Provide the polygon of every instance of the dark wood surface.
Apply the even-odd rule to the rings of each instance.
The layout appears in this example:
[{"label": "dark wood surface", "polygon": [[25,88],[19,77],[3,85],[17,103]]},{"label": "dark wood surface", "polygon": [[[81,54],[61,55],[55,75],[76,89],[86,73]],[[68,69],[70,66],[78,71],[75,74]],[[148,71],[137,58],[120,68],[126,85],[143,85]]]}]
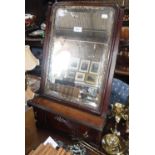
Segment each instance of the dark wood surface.
[{"label": "dark wood surface", "polygon": [[[48,129],[43,127],[44,126],[36,128],[36,121],[34,116],[34,112],[32,107],[29,108],[28,107],[25,113],[25,155],[26,155],[33,149],[35,149],[42,143],[50,136],[57,142],[62,142],[64,147],[65,146],[70,145],[77,144],[77,139],[76,141],[74,136],[74,138],[68,135],[69,134],[64,134],[64,133],[57,130]],[[105,127],[103,136],[108,133],[111,133],[110,129],[115,127],[115,123],[113,118],[109,118],[107,122]],[[121,131],[121,135],[122,135],[124,139],[128,141],[129,138],[129,134],[126,134],[124,129],[126,129],[121,125],[125,123],[123,122],[118,125],[118,130]],[[101,155],[101,153],[98,153],[86,148],[87,153],[85,154],[88,155]],[[102,152],[102,155],[107,155],[107,154],[100,146],[99,148],[95,147],[98,151]],[[127,152],[126,151],[125,155],[128,155],[128,149]],[[89,141],[88,143],[90,144]]]},{"label": "dark wood surface", "polygon": [[[121,37],[119,46],[119,50],[117,58],[115,73],[115,77],[129,84],[129,38],[129,34],[124,35],[122,31],[121,33]],[[123,21],[122,28],[124,27],[128,27],[129,29],[129,19],[125,20],[124,18],[126,15],[129,16],[129,8],[127,7],[125,7],[123,8],[124,12]],[[123,55],[125,54],[123,53],[127,52],[128,52],[128,56],[124,56],[126,57],[122,56],[122,54],[120,57],[119,53],[122,52]],[[127,48],[128,50],[126,51],[124,52],[123,49],[123,48]]]},{"label": "dark wood surface", "polygon": [[63,132],[75,137],[78,137],[87,141],[88,141],[94,145],[98,146],[100,145],[103,128],[105,124],[105,118],[100,116],[95,115],[87,112],[82,111],[78,109],[61,104],[58,103],[47,99],[42,97],[36,97],[28,104],[34,107],[35,115],[37,122],[38,126],[43,126],[46,128],[55,129]]},{"label": "dark wood surface", "polygon": [[[77,144],[77,141],[71,139],[67,134],[63,134],[62,132],[59,132],[55,130],[50,130],[43,128],[37,128],[35,122],[34,114],[33,112],[33,108],[28,108],[25,113],[25,145],[25,155],[27,155],[31,150],[35,149],[42,143],[50,136],[57,142],[59,141],[63,142],[64,146],[70,145]],[[98,155],[98,154],[88,149],[87,150],[87,155]],[[101,151],[104,153],[104,152],[102,149]]]},{"label": "dark wood surface", "polygon": [[36,24],[39,25],[46,20],[46,17],[48,4],[49,1],[53,2],[52,1],[54,2],[54,0],[25,0],[25,13],[32,13],[30,14],[36,15]]},{"label": "dark wood surface", "polygon": [[30,38],[26,37],[25,39],[25,43],[26,45],[30,45],[32,47],[37,47],[42,48],[44,39],[42,38]]},{"label": "dark wood surface", "polygon": [[67,117],[69,119],[73,119],[78,122],[79,121],[84,124],[87,122],[90,126],[94,126],[99,129],[102,129],[103,127],[103,123],[104,125],[103,120],[105,118],[96,115],[90,114],[92,113],[87,113],[78,109],[72,108],[74,107],[69,107],[65,105],[62,105],[58,103],[51,100],[49,100],[45,98],[40,97],[36,97],[32,102],[34,102],[35,103],[43,106],[50,110],[54,113],[59,115]]}]

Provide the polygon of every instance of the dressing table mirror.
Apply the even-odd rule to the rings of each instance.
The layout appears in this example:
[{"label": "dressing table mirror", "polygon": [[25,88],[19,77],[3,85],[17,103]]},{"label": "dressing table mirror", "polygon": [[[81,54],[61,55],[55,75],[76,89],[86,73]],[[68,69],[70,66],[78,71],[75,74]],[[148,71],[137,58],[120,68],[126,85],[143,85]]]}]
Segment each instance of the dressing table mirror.
[{"label": "dressing table mirror", "polygon": [[44,43],[44,55],[42,71],[41,91],[39,97],[35,98],[31,103],[35,110],[37,120],[40,124],[52,127],[76,136],[81,137],[94,143],[95,144],[99,144],[101,139],[102,132],[105,122],[106,115],[108,108],[110,92],[111,92],[111,85],[114,72],[119,42],[119,36],[121,24],[121,19],[122,13],[118,6],[110,4],[106,4],[101,2],[81,2],[58,2],[49,7],[49,11],[47,21],[46,37]]}]

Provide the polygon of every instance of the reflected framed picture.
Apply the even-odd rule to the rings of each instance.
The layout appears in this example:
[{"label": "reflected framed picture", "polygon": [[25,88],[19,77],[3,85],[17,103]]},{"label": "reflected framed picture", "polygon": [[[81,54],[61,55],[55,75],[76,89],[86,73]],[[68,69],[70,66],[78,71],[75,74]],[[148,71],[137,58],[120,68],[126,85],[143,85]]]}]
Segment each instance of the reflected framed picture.
[{"label": "reflected framed picture", "polygon": [[82,72],[88,72],[90,64],[90,61],[88,60],[81,60],[79,71]]},{"label": "reflected framed picture", "polygon": [[65,78],[73,79],[74,81],[76,73],[77,72],[69,70],[67,73],[66,77]]},{"label": "reflected framed picture", "polygon": [[76,73],[75,80],[78,81],[84,81],[85,77],[85,73],[77,72]]},{"label": "reflected framed picture", "polygon": [[92,61],[90,67],[89,73],[94,74],[98,74],[99,68],[99,62]]},{"label": "reflected framed picture", "polygon": [[96,77],[99,77],[93,74],[86,74],[85,77],[85,82],[89,84],[96,85],[97,81],[98,78]]},{"label": "reflected framed picture", "polygon": [[80,58],[78,58],[72,57],[70,63],[69,69],[76,70],[78,70],[80,61]]}]

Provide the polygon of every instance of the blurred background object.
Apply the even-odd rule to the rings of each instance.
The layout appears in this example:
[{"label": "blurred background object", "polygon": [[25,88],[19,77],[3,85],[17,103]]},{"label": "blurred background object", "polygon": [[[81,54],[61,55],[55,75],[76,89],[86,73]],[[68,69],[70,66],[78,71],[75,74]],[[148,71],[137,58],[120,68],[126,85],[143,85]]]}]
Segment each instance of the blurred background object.
[{"label": "blurred background object", "polygon": [[[31,46],[27,45],[25,47],[25,72],[31,70],[33,70],[38,64],[39,66],[39,61],[32,53],[30,49],[30,47]],[[26,81],[25,83],[26,87],[25,96],[25,100],[27,101],[33,98],[35,94],[32,90],[29,84],[29,82],[27,78],[27,74],[26,73],[25,81]]]},{"label": "blurred background object", "polygon": [[25,71],[28,71],[34,69],[38,64],[39,66],[39,61],[32,53],[30,49],[30,47],[31,46],[27,45],[25,47]]}]

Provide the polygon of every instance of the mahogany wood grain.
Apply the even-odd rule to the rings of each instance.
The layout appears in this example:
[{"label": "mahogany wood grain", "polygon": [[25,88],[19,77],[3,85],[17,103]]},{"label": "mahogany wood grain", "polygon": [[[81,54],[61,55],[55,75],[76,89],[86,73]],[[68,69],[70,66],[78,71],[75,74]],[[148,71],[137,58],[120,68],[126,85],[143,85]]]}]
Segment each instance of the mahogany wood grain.
[{"label": "mahogany wood grain", "polygon": [[41,97],[38,97],[34,99],[28,104],[34,107],[35,115],[36,120],[39,127],[58,130],[58,131],[66,133],[68,135],[82,139],[86,140],[87,141],[93,145],[98,146],[100,145],[102,136],[103,128],[105,124],[105,118],[100,116],[95,115],[90,113],[87,113],[78,109],[71,107],[66,106],[62,104],[57,103]]},{"label": "mahogany wood grain", "polygon": [[86,123],[90,125],[90,126],[94,126],[99,129],[102,129],[105,123],[105,119],[106,118],[95,115],[91,114],[92,113],[85,112],[75,108],[66,106],[67,105],[60,104],[51,100],[45,99],[47,98],[38,97],[36,98],[34,98],[32,102],[36,104],[38,104],[50,111],[59,115],[67,117],[67,118],[75,121],[78,122],[85,124]]}]

